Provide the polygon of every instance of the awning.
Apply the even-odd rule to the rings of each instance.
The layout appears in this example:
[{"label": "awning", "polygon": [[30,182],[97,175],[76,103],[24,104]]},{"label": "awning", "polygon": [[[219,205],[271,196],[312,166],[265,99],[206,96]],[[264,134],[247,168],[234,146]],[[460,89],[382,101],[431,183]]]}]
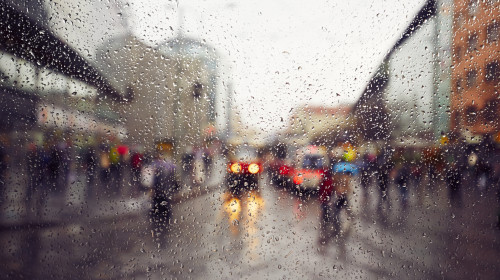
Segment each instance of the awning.
[{"label": "awning", "polygon": [[84,82],[97,88],[101,96],[104,95],[114,100],[121,100],[121,96],[98,71],[73,49],[54,35],[48,30],[42,27],[32,20],[27,16],[4,2],[0,1],[0,49],[13,55],[27,60],[41,67],[45,67]]}]

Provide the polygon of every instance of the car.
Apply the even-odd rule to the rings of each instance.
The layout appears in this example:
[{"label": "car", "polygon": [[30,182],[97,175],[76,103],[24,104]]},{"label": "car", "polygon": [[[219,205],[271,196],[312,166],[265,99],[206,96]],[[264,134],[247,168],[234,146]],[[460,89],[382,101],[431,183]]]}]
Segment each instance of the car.
[{"label": "car", "polygon": [[285,144],[280,143],[274,146],[271,151],[270,155],[271,157],[268,163],[268,167],[267,169],[268,173],[271,183],[277,186],[282,187],[288,187],[290,182],[289,178],[289,174],[292,169],[289,163],[289,159],[287,157],[287,148]]},{"label": "car", "polygon": [[319,191],[321,185],[328,181],[330,176],[330,161],[326,149],[322,146],[311,145],[304,148],[298,152],[293,169],[288,171],[292,183],[292,188],[302,192],[315,192]]},{"label": "car", "polygon": [[226,183],[231,193],[238,194],[244,191],[259,190],[258,180],[260,175],[263,171],[262,164],[258,156],[257,150],[251,146],[247,145],[243,145],[234,149],[229,155],[229,161],[227,169]]}]

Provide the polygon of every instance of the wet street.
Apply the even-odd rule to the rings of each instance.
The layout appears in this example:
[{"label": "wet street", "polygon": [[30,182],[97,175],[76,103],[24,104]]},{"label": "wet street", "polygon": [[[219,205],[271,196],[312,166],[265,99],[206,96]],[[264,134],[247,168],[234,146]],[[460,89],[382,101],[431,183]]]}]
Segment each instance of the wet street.
[{"label": "wet street", "polygon": [[[342,235],[333,234],[323,243],[319,242],[321,213],[317,197],[307,195],[302,198],[291,192],[270,184],[265,176],[260,180],[261,192],[248,192],[237,198],[230,195],[221,183],[179,197],[173,209],[173,219],[160,236],[153,237],[147,213],[147,196],[136,198],[134,208],[121,214],[96,216],[86,215],[92,210],[82,210],[81,215],[62,224],[35,228],[6,228],[0,234],[2,248],[2,271],[9,272],[1,278],[15,280],[24,276],[30,279],[181,279],[189,278],[204,279],[238,278],[273,279],[325,279],[340,277],[351,279],[448,279],[476,277],[483,279],[495,279],[499,276],[500,232],[496,227],[497,203],[493,191],[484,191],[482,195],[476,190],[467,188],[462,207],[449,207],[445,189],[438,185],[432,190],[411,188],[409,205],[406,211],[401,208],[394,185],[389,193],[390,209],[377,210],[377,190],[373,185],[368,196],[369,203],[365,207],[363,192],[356,188],[351,200],[351,219],[342,218]],[[120,205],[133,202],[124,200],[102,210],[119,212]]]}]

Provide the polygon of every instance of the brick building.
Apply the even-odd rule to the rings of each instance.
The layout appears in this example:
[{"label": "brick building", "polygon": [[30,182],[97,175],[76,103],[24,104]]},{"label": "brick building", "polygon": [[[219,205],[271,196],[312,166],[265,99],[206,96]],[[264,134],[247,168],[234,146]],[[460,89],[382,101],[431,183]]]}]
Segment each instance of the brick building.
[{"label": "brick building", "polygon": [[452,92],[450,106],[451,117],[450,122],[450,130],[468,135],[479,135],[492,134],[500,131],[500,111],[499,100],[500,78],[500,1],[496,0],[481,1],[477,0],[455,0],[454,10],[452,48],[453,53],[452,80]]}]

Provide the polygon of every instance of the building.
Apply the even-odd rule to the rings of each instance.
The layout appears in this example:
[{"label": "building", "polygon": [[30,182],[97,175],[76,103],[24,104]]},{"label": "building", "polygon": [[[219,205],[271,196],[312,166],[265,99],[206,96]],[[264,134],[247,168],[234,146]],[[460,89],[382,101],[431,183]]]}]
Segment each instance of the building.
[{"label": "building", "polygon": [[[34,15],[27,15],[25,10],[0,1],[0,7],[3,11],[0,23],[0,73],[2,77],[0,81],[0,86],[2,93],[0,97],[0,116],[2,120],[0,127],[4,139],[11,139],[7,142],[19,144],[35,140],[44,141],[49,130],[60,133],[68,133],[74,136],[81,134],[88,136],[95,136],[99,134],[111,134],[117,137],[125,137],[123,128],[111,117],[106,117],[109,107],[105,100],[114,100],[119,98],[119,94],[94,66],[68,45],[53,34],[45,25],[39,24],[37,20],[33,19]],[[25,148],[20,144],[19,149]]]},{"label": "building", "polygon": [[290,123],[285,135],[286,143],[293,146],[302,146],[310,144],[330,145],[339,140],[346,140],[346,131],[350,130],[352,123],[353,125],[352,119],[348,118],[351,111],[351,107],[346,105],[341,105],[336,107],[310,106],[304,106],[296,108],[290,118]]},{"label": "building", "polygon": [[167,80],[163,77],[169,74],[171,67],[167,58],[151,47],[146,45],[131,34],[127,33],[109,40],[99,47],[97,55],[99,66],[106,74],[110,82],[118,91],[121,99],[111,102],[113,111],[120,116],[120,122],[128,129],[127,142],[132,145],[140,144],[152,148],[155,141],[161,138],[174,137],[166,132],[172,130],[172,126],[167,120],[173,119],[172,98],[167,95]]},{"label": "building", "polygon": [[[357,121],[362,137],[365,141],[401,142],[408,138],[414,138],[420,141],[433,141],[447,131],[448,116],[447,112],[449,92],[449,74],[447,70],[449,66],[449,45],[446,27],[449,23],[451,3],[444,1],[427,1],[410,23],[401,37],[389,51],[372,77],[353,109],[353,116]],[[436,15],[442,12],[443,16]],[[442,37],[437,35],[443,33]]]},{"label": "building", "polygon": [[363,141],[372,141],[385,140],[389,139],[391,130],[390,129],[389,114],[383,94],[388,83],[388,78],[387,63],[383,63],[372,77],[361,96],[354,105],[351,113],[357,124],[358,133]]},{"label": "building", "polygon": [[[65,164],[58,164],[58,168],[74,172],[81,171],[84,165],[82,154],[88,148],[95,148],[99,144],[114,141],[120,141],[126,137],[126,129],[118,123],[118,119],[111,112],[108,100],[116,100],[120,97],[118,92],[101,73],[80,54],[63,40],[55,35],[49,27],[43,6],[39,7],[34,1],[23,1],[23,5],[34,4],[34,10],[0,1],[0,87],[0,141],[2,172],[9,172],[11,176],[2,195],[15,193],[25,194],[28,179],[33,175],[29,171],[38,161],[27,159],[35,151],[47,152],[57,150],[64,154]],[[24,195],[16,195],[15,199],[24,199]],[[19,206],[24,202],[17,201]]]},{"label": "building", "polygon": [[188,146],[198,146],[205,145],[208,140],[218,133],[212,129],[218,127],[216,118],[217,112],[215,102],[222,93],[219,83],[221,82],[219,70],[221,63],[215,48],[201,41],[186,37],[182,35],[178,36],[161,44],[156,48],[160,53],[168,58],[171,63],[168,73],[163,73],[169,82],[168,88],[173,97],[173,106],[172,110],[173,114],[173,137],[177,144],[179,151],[185,151]]},{"label": "building", "polygon": [[451,114],[450,125],[451,130],[464,136],[492,134],[500,131],[500,108],[499,104],[500,74],[500,2],[491,0],[486,1],[472,0],[454,0],[455,10],[453,20],[453,38],[452,45],[453,51],[452,86],[451,105],[450,110]]},{"label": "building", "polygon": [[190,38],[178,37],[163,43],[156,47],[148,46],[131,34],[127,33],[112,39],[101,46],[97,54],[101,69],[108,73],[110,83],[120,92],[121,99],[113,103],[113,111],[118,112],[121,117],[121,121],[128,131],[127,141],[132,145],[141,145],[148,149],[154,148],[154,143],[165,139],[176,142],[176,151],[182,153],[190,146],[200,146],[215,133],[213,128],[217,125],[215,104],[218,93],[218,67],[219,61],[215,49],[202,42]]}]

